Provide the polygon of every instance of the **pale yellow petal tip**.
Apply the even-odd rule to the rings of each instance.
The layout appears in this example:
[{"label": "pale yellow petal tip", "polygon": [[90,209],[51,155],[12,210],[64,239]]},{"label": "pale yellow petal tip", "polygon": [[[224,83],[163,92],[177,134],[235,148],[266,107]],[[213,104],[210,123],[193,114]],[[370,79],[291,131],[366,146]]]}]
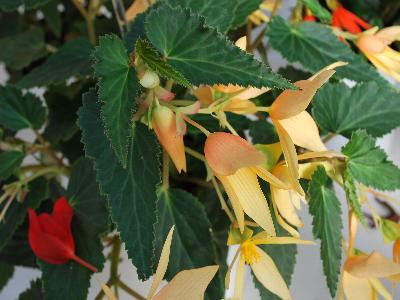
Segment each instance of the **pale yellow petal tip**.
[{"label": "pale yellow petal tip", "polygon": [[118,300],[118,299],[113,293],[110,288],[106,284],[102,283],[101,282],[101,287],[108,300]]}]

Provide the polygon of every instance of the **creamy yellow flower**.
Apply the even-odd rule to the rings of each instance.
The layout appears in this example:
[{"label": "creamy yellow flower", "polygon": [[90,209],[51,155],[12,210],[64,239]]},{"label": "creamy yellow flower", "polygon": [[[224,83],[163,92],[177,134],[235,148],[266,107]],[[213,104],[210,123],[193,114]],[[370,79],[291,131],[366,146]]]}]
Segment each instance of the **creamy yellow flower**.
[{"label": "creamy yellow flower", "polygon": [[306,149],[314,151],[325,151],[326,149],[320,138],[317,125],[310,115],[306,110],[317,91],[335,72],[334,68],[346,64],[342,62],[338,62],[326,67],[308,79],[295,82],[295,84],[300,90],[285,90],[278,96],[272,105],[270,111],[270,116],[276,128],[290,175],[290,179],[293,189],[297,191],[300,195],[304,196],[304,192],[298,181],[299,177],[299,168],[295,146],[295,144]]},{"label": "creamy yellow flower", "polygon": [[275,235],[275,231],[267,201],[258,182],[259,177],[273,185],[283,189],[291,188],[265,169],[263,165],[266,157],[252,145],[242,138],[235,135],[223,132],[216,132],[209,135],[205,143],[204,151],[207,162],[215,174],[217,178],[221,181],[230,200],[240,229],[244,231],[244,212],[271,235]]},{"label": "creamy yellow flower", "polygon": [[244,273],[245,266],[246,264],[250,266],[256,278],[264,287],[285,300],[290,300],[291,296],[288,288],[278,269],[270,256],[258,246],[260,245],[275,244],[315,244],[310,241],[305,241],[291,237],[272,237],[266,232],[261,232],[253,236],[253,231],[247,228],[246,227],[242,235],[237,229],[231,229],[228,241],[228,245],[240,244],[237,252],[228,269],[225,280],[226,289],[230,284],[230,274],[233,267],[237,260],[237,265],[235,278],[234,299],[243,299]]},{"label": "creamy yellow flower", "polygon": [[389,46],[392,42],[400,40],[400,26],[392,26],[383,29],[374,34],[375,29],[364,32],[364,34],[360,35],[356,44],[357,46],[371,62],[375,67],[400,82],[400,53]]}]

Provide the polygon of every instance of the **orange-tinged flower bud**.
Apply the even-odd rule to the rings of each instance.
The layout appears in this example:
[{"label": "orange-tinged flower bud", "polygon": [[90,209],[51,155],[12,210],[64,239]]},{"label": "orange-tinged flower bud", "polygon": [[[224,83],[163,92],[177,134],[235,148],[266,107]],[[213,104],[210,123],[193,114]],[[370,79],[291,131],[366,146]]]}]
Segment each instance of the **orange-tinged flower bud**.
[{"label": "orange-tinged flower bud", "polygon": [[157,136],[160,142],[167,152],[171,158],[177,168],[178,172],[185,171],[186,173],[186,163],[185,152],[184,147],[183,136],[177,132],[176,119],[174,112],[170,109],[164,106],[159,106],[154,109],[153,114],[152,121],[152,125]]},{"label": "orange-tinged flower bud", "polygon": [[223,175],[232,175],[240,168],[260,165],[264,163],[265,159],[264,155],[244,139],[229,133],[221,132],[216,132],[209,135],[206,141],[204,150],[207,161],[212,169],[218,174]]}]

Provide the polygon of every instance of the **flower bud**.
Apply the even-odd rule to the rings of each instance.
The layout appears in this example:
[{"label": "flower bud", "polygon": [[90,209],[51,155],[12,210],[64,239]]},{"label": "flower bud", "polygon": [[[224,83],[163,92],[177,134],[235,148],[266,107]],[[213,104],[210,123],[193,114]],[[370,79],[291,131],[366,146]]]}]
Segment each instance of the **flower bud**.
[{"label": "flower bud", "polygon": [[146,70],[142,77],[141,76],[140,83],[141,85],[146,88],[153,88],[157,87],[160,83],[160,80],[158,75],[154,72],[150,70]]},{"label": "flower bud", "polygon": [[357,44],[357,46],[362,52],[367,53],[381,53],[385,49],[386,45],[378,38],[374,36],[369,36],[365,35],[367,36],[362,36],[358,39]]}]

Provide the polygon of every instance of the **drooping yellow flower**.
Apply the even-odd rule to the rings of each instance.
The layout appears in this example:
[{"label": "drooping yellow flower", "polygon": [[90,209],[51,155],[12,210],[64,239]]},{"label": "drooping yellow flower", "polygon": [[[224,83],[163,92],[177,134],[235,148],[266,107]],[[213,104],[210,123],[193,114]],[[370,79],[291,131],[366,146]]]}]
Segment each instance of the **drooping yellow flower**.
[{"label": "drooping yellow flower", "polygon": [[400,264],[392,262],[377,252],[373,252],[369,255],[363,254],[352,256],[346,260],[344,267],[343,280],[343,288],[347,300],[357,300],[361,299],[370,300],[376,300],[378,294],[386,300],[392,299],[392,297],[378,278],[385,278],[389,279],[393,276],[400,275]]},{"label": "drooping yellow flower", "polygon": [[[238,114],[252,114],[258,112],[256,105],[249,99],[255,98],[271,89],[267,88],[262,88],[246,87],[230,84],[227,85],[201,86],[194,90],[194,94],[201,103],[203,107],[215,108],[215,113],[230,112]],[[246,50],[247,38],[245,36],[238,39],[235,44],[239,48],[244,51]],[[223,97],[220,97],[222,93]]]},{"label": "drooping yellow flower", "polygon": [[320,138],[318,128],[315,122],[306,109],[319,88],[335,73],[334,68],[346,64],[341,62],[338,62],[326,67],[308,79],[295,82],[295,84],[300,90],[285,90],[278,96],[272,105],[269,113],[277,131],[290,175],[290,179],[293,189],[297,191],[300,195],[304,196],[304,192],[298,181],[299,175],[299,168],[295,146],[295,144],[306,149],[314,151],[325,151],[326,149]]},{"label": "drooping yellow flower", "polygon": [[371,62],[375,67],[400,82],[400,53],[389,46],[392,42],[400,40],[400,26],[392,26],[383,29],[375,33],[376,29],[364,32],[364,34],[360,35],[356,44],[357,46]]},{"label": "drooping yellow flower", "polygon": [[204,151],[207,162],[217,177],[223,185],[229,197],[241,231],[244,231],[244,212],[273,237],[275,232],[267,201],[258,182],[257,176],[270,183],[283,189],[288,189],[288,186],[269,172],[263,166],[266,157],[252,145],[242,138],[235,135],[223,132],[217,132],[209,135],[205,143]]},{"label": "drooping yellow flower", "polygon": [[231,229],[228,241],[228,245],[233,245],[238,244],[240,245],[228,269],[225,280],[225,285],[227,289],[230,284],[230,274],[234,265],[238,260],[235,278],[234,299],[243,299],[244,275],[245,264],[250,266],[256,278],[264,287],[285,300],[292,299],[288,288],[285,282],[271,257],[257,245],[278,244],[315,244],[310,241],[305,241],[291,237],[272,237],[266,232],[261,232],[253,236],[253,231],[246,227],[242,235],[237,229]]},{"label": "drooping yellow flower", "polygon": [[272,11],[281,7],[281,1],[277,0],[264,0],[260,5],[259,9],[253,12],[249,17],[250,21],[256,25],[258,26],[262,24],[263,22],[268,23],[270,18],[265,14],[263,10]]},{"label": "drooping yellow flower", "polygon": [[146,300],[165,300],[188,299],[204,299],[204,293],[211,280],[215,275],[218,269],[218,266],[209,266],[201,268],[181,271],[165,286],[158,292],[156,292],[164,276],[168,266],[174,227],[170,230],[163,247],[157,269],[148,295]]}]

